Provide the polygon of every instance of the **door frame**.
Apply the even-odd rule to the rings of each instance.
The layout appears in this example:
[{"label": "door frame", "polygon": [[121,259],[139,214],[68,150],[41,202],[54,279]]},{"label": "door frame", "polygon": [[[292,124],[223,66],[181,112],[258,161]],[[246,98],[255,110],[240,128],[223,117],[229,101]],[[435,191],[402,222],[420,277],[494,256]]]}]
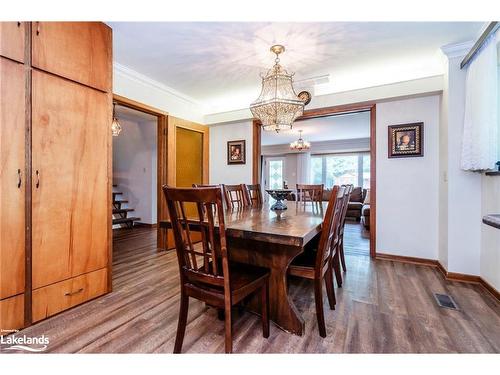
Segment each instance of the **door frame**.
[{"label": "door frame", "polygon": [[[122,106],[155,116],[157,117],[157,222],[166,215],[167,211],[166,201],[165,200],[162,193],[162,186],[168,183],[168,171],[167,167],[168,151],[167,133],[168,116],[168,112],[156,108],[116,94],[113,94],[113,103]],[[159,245],[163,238],[159,224],[157,224],[157,240]],[[111,152],[111,159],[112,157],[112,150]],[[112,177],[111,179],[111,186],[112,184]],[[112,254],[110,254],[111,258],[112,260]]]},{"label": "door frame", "polygon": [[[330,116],[335,115],[363,112],[370,112],[370,258],[376,258],[376,102],[363,102],[352,104],[335,106],[313,109],[305,111],[296,121]],[[262,128],[259,120],[253,120],[253,144],[252,167],[252,176],[253,184],[260,183],[261,169],[261,138]]]}]

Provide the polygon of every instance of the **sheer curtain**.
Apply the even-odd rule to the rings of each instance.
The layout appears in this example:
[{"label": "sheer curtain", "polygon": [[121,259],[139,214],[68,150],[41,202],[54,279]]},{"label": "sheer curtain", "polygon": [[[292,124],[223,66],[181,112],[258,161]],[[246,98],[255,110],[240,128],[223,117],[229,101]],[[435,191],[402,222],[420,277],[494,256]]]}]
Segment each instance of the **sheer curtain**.
[{"label": "sheer curtain", "polygon": [[498,55],[497,48],[500,34],[497,30],[486,42],[473,61],[468,65],[465,89],[465,103],[464,126],[462,148],[461,169],[471,171],[480,171],[494,168],[495,164],[499,159],[499,134],[498,81]]},{"label": "sheer curtain", "polygon": [[310,152],[297,153],[297,183],[302,184],[309,184],[311,179],[310,176],[311,160],[311,156]]}]

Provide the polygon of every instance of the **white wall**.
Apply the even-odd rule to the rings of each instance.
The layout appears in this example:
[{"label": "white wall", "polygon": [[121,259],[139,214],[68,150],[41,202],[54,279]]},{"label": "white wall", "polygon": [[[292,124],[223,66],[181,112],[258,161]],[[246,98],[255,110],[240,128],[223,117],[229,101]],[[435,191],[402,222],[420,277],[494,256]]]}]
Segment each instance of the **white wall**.
[{"label": "white wall", "polygon": [[[222,183],[227,184],[252,183],[252,169],[253,137],[252,120],[247,120],[228,124],[211,126],[209,135],[210,139],[209,180],[211,184],[218,184]],[[246,164],[240,165],[227,165],[227,142],[234,140],[246,140]]]},{"label": "white wall", "polygon": [[441,225],[446,219],[446,226],[442,225],[442,230],[447,229],[446,233],[440,230],[441,236],[446,237],[440,240],[440,258],[445,268],[450,272],[476,275],[480,275],[481,223],[481,174],[461,170],[460,165],[463,130],[463,123],[465,99],[465,83],[466,69],[460,69],[460,62],[471,47],[471,42],[459,45],[443,47],[443,52],[447,54],[447,67],[445,77],[446,81],[443,94],[442,119],[442,128],[441,135],[446,148],[441,167],[442,177],[448,179],[441,186],[441,197],[443,204],[440,211],[441,215]]},{"label": "white wall", "polygon": [[[481,245],[480,268],[480,273],[481,277],[498,290],[500,290],[500,230],[483,224],[481,230]],[[493,213],[500,214],[500,177],[496,176],[490,176],[482,175],[482,216]],[[498,79],[500,88],[500,65],[499,70]],[[500,94],[498,100],[498,108],[500,108]],[[498,135],[500,145],[500,131]],[[500,44],[498,47],[500,53]]]},{"label": "white wall", "polygon": [[[357,139],[333,140],[327,141],[311,142],[311,147],[309,151],[313,154],[318,153],[327,153],[354,152],[369,151],[370,147],[370,138],[359,138]],[[289,144],[281,144],[277,145],[261,146],[261,151],[263,155],[281,155],[290,153]],[[369,120],[367,120],[366,126],[369,127]],[[295,152],[296,155],[299,152]]]},{"label": "white wall", "polygon": [[[377,138],[376,142],[377,152],[376,168],[377,196],[377,221],[376,246],[377,252],[406,256],[433,259],[438,259],[438,197],[439,187],[438,183],[439,173],[439,133],[440,95],[409,99],[377,104]],[[424,122],[424,157],[388,159],[387,126],[401,124],[412,122]]]},{"label": "white wall", "polygon": [[121,118],[120,123],[122,127],[122,131],[118,137],[113,137],[113,183],[120,185],[115,189],[124,192],[123,198],[129,201],[127,206],[136,210],[128,215],[142,218],[140,222],[151,224],[157,223],[157,207],[156,203],[157,195],[156,187],[157,181],[157,171],[156,166],[157,160],[157,125],[155,121],[138,122]]},{"label": "white wall", "polygon": [[[480,270],[480,276],[499,291],[500,289],[500,229],[494,228],[490,226],[482,224],[481,231]],[[482,215],[496,213],[500,213],[500,177],[496,176],[490,176],[482,175]]]}]

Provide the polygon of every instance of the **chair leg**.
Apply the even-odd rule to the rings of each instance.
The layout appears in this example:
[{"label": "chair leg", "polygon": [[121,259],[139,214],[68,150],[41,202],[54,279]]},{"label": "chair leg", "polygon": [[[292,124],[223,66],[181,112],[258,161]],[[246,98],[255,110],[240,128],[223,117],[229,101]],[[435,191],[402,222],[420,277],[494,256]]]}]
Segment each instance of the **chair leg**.
[{"label": "chair leg", "polygon": [[261,289],[261,314],[263,333],[263,337],[268,339],[269,335],[269,304],[268,291],[269,285],[268,287],[268,282],[267,280],[265,284]]},{"label": "chair leg", "polygon": [[323,304],[322,280],[322,279],[315,279],[315,296],[316,314],[317,316],[319,333],[322,338],[326,337],[326,329],[324,317]]},{"label": "chair leg", "polygon": [[225,352],[228,353],[232,353],[232,319],[231,306],[226,305],[225,308]]},{"label": "chair leg", "polygon": [[339,256],[338,251],[337,251],[333,257],[332,262],[332,267],[335,274],[336,282],[337,280],[337,285],[339,288],[342,287],[342,276],[340,268]]},{"label": "chair leg", "polygon": [[336,301],[334,287],[333,282],[333,269],[330,265],[325,275],[325,282],[329,304],[331,310],[335,310]]},{"label": "chair leg", "polygon": [[189,302],[189,297],[182,292],[181,293],[180,308],[178,324],[174,348],[174,353],[181,353],[182,346],[186,328],[188,312]]},{"label": "chair leg", "polygon": [[343,241],[343,237],[340,242],[340,247],[339,245],[340,253],[340,258],[342,266],[343,271],[345,272],[347,271],[345,261],[344,252]]}]

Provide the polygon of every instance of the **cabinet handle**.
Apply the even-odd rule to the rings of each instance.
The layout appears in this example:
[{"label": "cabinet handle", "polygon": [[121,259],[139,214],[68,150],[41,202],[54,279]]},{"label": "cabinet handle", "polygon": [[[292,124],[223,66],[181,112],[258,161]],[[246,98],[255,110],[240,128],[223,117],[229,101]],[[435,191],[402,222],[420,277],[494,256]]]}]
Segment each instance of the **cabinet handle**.
[{"label": "cabinet handle", "polygon": [[19,169],[17,170],[18,178],[17,187],[20,188],[21,186],[22,181],[22,177],[21,170]]},{"label": "cabinet handle", "polygon": [[40,183],[40,174],[38,170],[36,170],[36,176],[37,178],[36,183],[36,187],[38,190]]},{"label": "cabinet handle", "polygon": [[21,22],[18,21],[17,23],[17,27],[20,27],[21,26]]},{"label": "cabinet handle", "polygon": [[36,23],[37,27],[36,28],[36,35],[38,36],[40,33],[40,23],[38,20]]},{"label": "cabinet handle", "polygon": [[76,291],[72,292],[67,292],[63,295],[68,296],[72,296],[82,292],[84,289],[85,288],[81,288]]}]

